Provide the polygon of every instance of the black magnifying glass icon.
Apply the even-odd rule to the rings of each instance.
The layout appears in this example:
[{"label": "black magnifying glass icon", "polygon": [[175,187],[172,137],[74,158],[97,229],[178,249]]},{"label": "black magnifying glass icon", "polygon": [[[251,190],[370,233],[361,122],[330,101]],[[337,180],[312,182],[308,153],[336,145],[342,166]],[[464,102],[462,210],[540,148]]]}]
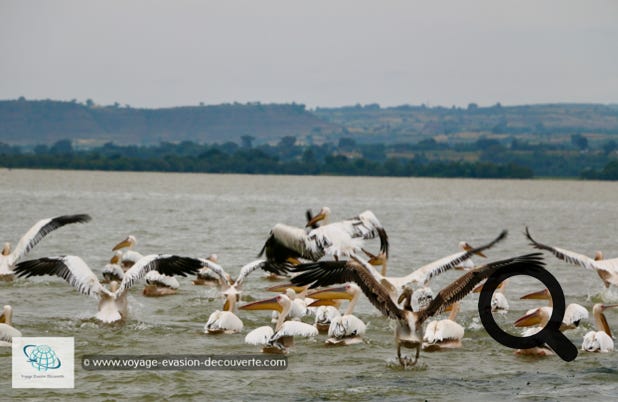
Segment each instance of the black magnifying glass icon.
[{"label": "black magnifying glass icon", "polygon": [[[490,336],[495,340],[505,346],[516,349],[526,349],[542,346],[546,344],[561,358],[566,361],[573,361],[577,356],[578,352],[577,348],[559,329],[565,313],[565,298],[560,284],[550,272],[543,268],[532,266],[523,266],[518,268],[508,267],[499,268],[488,278],[481,291],[478,302],[478,309],[481,322]],[[497,287],[507,278],[520,275],[534,277],[543,283],[551,294],[553,307],[552,313],[548,323],[538,333],[525,337],[519,337],[508,333],[502,330],[495,321],[491,309],[491,302],[492,296]]]}]

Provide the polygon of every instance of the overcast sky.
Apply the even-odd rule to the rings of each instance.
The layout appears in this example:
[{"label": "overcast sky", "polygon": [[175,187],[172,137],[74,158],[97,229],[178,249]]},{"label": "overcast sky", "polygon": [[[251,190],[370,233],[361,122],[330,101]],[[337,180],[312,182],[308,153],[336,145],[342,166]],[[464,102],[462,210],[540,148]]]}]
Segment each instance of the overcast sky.
[{"label": "overcast sky", "polygon": [[484,107],[500,102],[504,105],[561,102],[618,103],[618,0],[526,0],[508,1],[486,0],[397,0],[393,1],[337,0],[172,0],[168,1],[94,0],[0,0],[0,99],[47,99],[84,101],[89,98],[102,105],[117,103],[148,108],[232,102],[302,103],[310,107],[378,103],[383,106],[401,105],[464,106],[473,101]]}]

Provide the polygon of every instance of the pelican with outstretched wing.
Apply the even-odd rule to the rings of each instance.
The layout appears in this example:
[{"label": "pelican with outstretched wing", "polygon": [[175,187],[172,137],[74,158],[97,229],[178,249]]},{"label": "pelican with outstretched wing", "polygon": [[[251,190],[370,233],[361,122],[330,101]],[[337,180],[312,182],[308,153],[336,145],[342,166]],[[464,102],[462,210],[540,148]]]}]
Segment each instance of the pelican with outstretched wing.
[{"label": "pelican with outstretched wing", "polygon": [[556,257],[568,263],[578,265],[590,270],[595,270],[603,282],[607,289],[611,285],[618,286],[618,258],[604,259],[602,251],[596,251],[594,258],[568,250],[543,244],[538,242],[531,237],[527,226],[524,233],[533,247],[539,249],[549,251]]},{"label": "pelican with outstretched wing", "polygon": [[[307,233],[304,229],[280,223],[276,224],[271,230],[268,238],[258,256],[265,254],[267,260],[274,266],[279,266],[287,262],[301,258],[312,261],[316,261],[326,256],[336,259],[347,258],[353,255],[363,255],[363,241],[378,237],[380,241],[380,264],[388,257],[388,237],[384,228],[373,212],[369,211],[364,211],[356,217],[342,221],[325,224],[311,230]],[[306,225],[310,226],[321,219],[327,219],[331,210],[325,207]]]},{"label": "pelican with outstretched wing", "polygon": [[82,294],[93,297],[99,301],[98,311],[95,317],[105,323],[111,323],[125,319],[128,311],[127,294],[129,289],[149,272],[154,271],[167,275],[181,275],[194,274],[203,266],[203,262],[199,259],[166,254],[148,255],[137,261],[125,274],[121,282],[111,281],[108,288],[104,287],[90,268],[80,257],[71,255],[54,257],[48,257],[20,262],[15,266],[15,275],[27,277],[49,275],[53,275],[61,277]]},{"label": "pelican with outstretched wing", "polygon": [[[522,266],[531,266],[540,267],[544,266],[540,252],[526,255],[489,263],[468,271],[459,278],[441,290],[426,307],[417,312],[412,311],[405,303],[402,309],[392,299],[387,289],[375,277],[366,266],[354,260],[344,261],[324,261],[298,265],[292,271],[300,273],[292,278],[292,282],[298,285],[308,285],[312,288],[332,285],[338,283],[355,282],[362,290],[371,303],[385,316],[396,321],[395,337],[397,346],[397,356],[400,363],[403,367],[417,362],[422,344],[422,325],[427,319],[435,314],[443,311],[451,304],[463,299],[479,282],[488,277],[502,267],[515,268]],[[401,347],[416,349],[416,356],[413,361],[407,357],[401,357]]]},{"label": "pelican with outstretched wing", "polygon": [[13,280],[14,276],[13,268],[18,261],[22,258],[48,234],[57,229],[68,224],[77,223],[84,223],[90,221],[91,217],[86,214],[78,214],[74,215],[64,215],[40,220],[31,227],[21,238],[13,251],[9,242],[5,243],[0,256],[0,280],[8,281]]}]

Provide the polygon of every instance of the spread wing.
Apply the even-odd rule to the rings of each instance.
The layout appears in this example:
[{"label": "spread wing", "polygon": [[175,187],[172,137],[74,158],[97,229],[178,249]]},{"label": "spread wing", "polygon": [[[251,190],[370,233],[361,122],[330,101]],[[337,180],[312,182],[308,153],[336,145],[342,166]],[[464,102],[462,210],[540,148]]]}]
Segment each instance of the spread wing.
[{"label": "spread wing", "polygon": [[24,256],[48,234],[53,231],[65,225],[75,223],[84,223],[91,220],[90,216],[86,214],[78,214],[76,215],[65,215],[52,218],[42,219],[35,224],[23,235],[10,255],[9,260],[9,266],[11,266]]},{"label": "spread wing", "polygon": [[495,239],[490,242],[479,247],[453,254],[435,261],[420,268],[403,278],[402,282],[404,286],[409,283],[412,282],[419,284],[426,284],[433,278],[448,270],[452,269],[470,258],[475,254],[481,252],[490,248],[507,237],[508,232],[504,229]]},{"label": "spread wing", "polygon": [[354,282],[360,287],[365,295],[369,300],[381,313],[390,318],[397,319],[405,319],[403,313],[391,298],[388,291],[377,281],[372,273],[365,267],[356,261],[352,260],[346,261],[323,261],[298,265],[291,270],[295,272],[301,273],[291,278],[291,282],[296,285],[303,286],[310,285],[310,288],[315,288],[319,286],[328,286],[339,283]]},{"label": "spread wing", "polygon": [[490,276],[500,268],[505,267],[514,268],[531,266],[540,267],[544,266],[541,253],[534,253],[489,263],[481,266],[469,271],[453,282],[442,289],[432,300],[426,308],[420,311],[418,320],[419,326],[428,318],[443,311],[446,307],[455,302],[460,300],[472,291],[477,284]]},{"label": "spread wing", "polygon": [[150,271],[157,271],[161,274],[171,276],[175,275],[186,276],[189,274],[196,274],[199,269],[204,265],[201,259],[166,254],[166,255],[161,254],[157,255],[146,255],[139,260],[126,272],[118,290],[117,289],[116,294],[121,294],[128,289],[133,286],[135,282],[143,278]]},{"label": "spread wing", "polygon": [[99,298],[103,292],[109,294],[109,291],[102,286],[96,276],[84,261],[80,257],[70,255],[66,256],[48,257],[20,262],[16,266],[14,271],[18,277],[27,277],[49,275],[54,275],[62,278],[81,293],[92,297]]}]

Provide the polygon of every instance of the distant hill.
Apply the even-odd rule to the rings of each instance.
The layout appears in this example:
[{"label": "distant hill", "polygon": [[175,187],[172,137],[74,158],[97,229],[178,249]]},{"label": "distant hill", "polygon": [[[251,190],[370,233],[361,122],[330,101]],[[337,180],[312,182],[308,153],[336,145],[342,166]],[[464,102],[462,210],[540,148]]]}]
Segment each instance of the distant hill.
[{"label": "distant hill", "polygon": [[155,145],[161,142],[175,142],[188,141],[205,144],[232,142],[239,144],[248,140],[254,145],[278,143],[284,137],[295,137],[298,144],[321,144],[327,142],[335,143],[342,138],[348,138],[360,143],[416,143],[430,138],[438,142],[471,142],[483,137],[508,142],[514,139],[535,143],[569,143],[574,135],[584,136],[592,144],[618,140],[618,106],[595,104],[561,104],[479,107],[472,103],[466,108],[450,108],[407,105],[383,108],[376,104],[309,110],[298,104],[230,104],[151,109],[96,105],[90,100],[87,104],[49,100],[32,101],[21,99],[0,101],[0,142],[12,145],[52,144],[68,138],[77,147],[97,146],[111,142],[118,145]]},{"label": "distant hill", "polygon": [[390,143],[414,143],[430,138],[440,141],[460,142],[475,141],[481,137],[500,139],[515,138],[526,141],[563,143],[571,141],[571,135],[578,134],[585,136],[590,140],[600,142],[613,138],[618,140],[618,105],[586,104],[548,104],[513,106],[502,106],[498,104],[491,107],[479,107],[475,104],[471,104],[466,108],[451,108],[402,105],[397,107],[383,108],[375,104],[335,108],[317,108],[313,113],[317,116],[332,123],[345,126],[351,136],[361,142]]},{"label": "distant hill", "polygon": [[243,136],[253,136],[255,143],[277,141],[286,136],[305,137],[326,135],[343,131],[337,124],[329,123],[306,111],[304,105],[290,104],[226,104],[210,106],[181,107],[157,109],[140,109],[116,106],[98,106],[90,103],[86,105],[78,103],[47,100],[39,101],[22,100],[0,101],[0,142],[17,145],[51,144],[64,139],[69,139],[78,146],[97,145],[110,142],[120,145],[138,144],[142,145],[157,144],[163,141],[171,142],[190,141],[198,143],[222,143],[230,141],[240,144]]}]

